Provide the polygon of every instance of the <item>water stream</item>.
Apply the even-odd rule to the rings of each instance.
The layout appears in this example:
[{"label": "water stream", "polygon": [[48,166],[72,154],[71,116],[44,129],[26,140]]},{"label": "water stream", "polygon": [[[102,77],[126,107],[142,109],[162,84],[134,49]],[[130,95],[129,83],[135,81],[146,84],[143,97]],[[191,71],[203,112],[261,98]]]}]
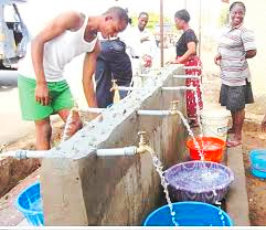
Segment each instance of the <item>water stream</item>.
[{"label": "water stream", "polygon": [[174,212],[172,202],[171,203],[168,187],[169,183],[166,180],[164,175],[163,174],[163,168],[162,164],[160,160],[156,155],[153,149],[148,146],[145,146],[146,149],[150,154],[152,158],[153,165],[154,165],[156,170],[159,175],[161,180],[161,184],[163,188],[164,194],[165,192],[165,197],[169,207],[170,211],[171,219],[174,226],[179,226],[178,222],[176,220],[176,213]]}]

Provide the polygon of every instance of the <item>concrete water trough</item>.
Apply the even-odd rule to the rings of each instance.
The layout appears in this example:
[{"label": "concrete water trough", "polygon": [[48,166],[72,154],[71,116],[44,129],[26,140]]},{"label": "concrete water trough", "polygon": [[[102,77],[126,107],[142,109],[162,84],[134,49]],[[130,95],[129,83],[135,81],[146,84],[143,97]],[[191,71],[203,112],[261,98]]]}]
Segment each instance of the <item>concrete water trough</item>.
[{"label": "concrete water trough", "polygon": [[[90,122],[72,137],[47,153],[43,153],[40,181],[43,201],[44,221],[46,226],[67,225],[128,225],[132,226],[140,225],[148,214],[166,202],[162,192],[161,181],[153,165],[151,156],[147,153],[115,156],[111,156],[111,149],[131,146],[135,147],[139,146],[138,133],[143,130],[147,133],[146,140],[162,163],[163,171],[179,162],[187,160],[187,151],[186,147],[187,131],[182,123],[180,116],[171,109],[171,102],[178,100],[178,105],[174,108],[186,116],[185,90],[170,89],[176,86],[184,86],[185,77],[177,78],[177,74],[183,76],[184,70],[182,65],[164,67],[159,74],[145,78],[142,87],[135,89],[124,99],[106,110],[100,111],[101,117]],[[240,222],[249,214],[244,211],[234,210],[226,200],[226,207],[231,215],[236,226],[244,222],[248,226],[248,221]],[[229,203],[235,203],[236,197],[230,191]],[[234,164],[230,163],[232,161],[229,157],[229,166],[234,171]],[[242,220],[238,220],[239,216],[236,212],[243,213]],[[26,152],[19,152],[20,158]],[[31,157],[39,157],[33,152]],[[233,188],[238,186],[233,184]]]}]

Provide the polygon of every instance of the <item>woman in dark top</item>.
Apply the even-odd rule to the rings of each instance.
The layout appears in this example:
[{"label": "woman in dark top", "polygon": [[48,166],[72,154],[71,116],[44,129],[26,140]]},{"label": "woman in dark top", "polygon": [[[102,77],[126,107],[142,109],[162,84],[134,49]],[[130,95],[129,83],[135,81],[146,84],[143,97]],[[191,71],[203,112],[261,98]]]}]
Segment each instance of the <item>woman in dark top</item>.
[{"label": "woman in dark top", "polygon": [[[175,13],[175,22],[177,30],[184,30],[182,35],[176,44],[176,59],[171,64],[183,64],[186,66],[197,67],[201,67],[201,62],[198,56],[196,56],[196,50],[198,41],[196,36],[193,30],[189,26],[190,15],[187,10],[180,10]],[[194,93],[195,92],[187,90],[186,92],[187,110],[187,114],[190,120],[191,126],[197,126],[197,122],[196,105]],[[186,87],[191,85],[197,87],[197,93],[199,100],[199,106],[201,110],[203,106],[201,97],[200,80],[193,78],[187,78],[186,81]],[[201,69],[199,68],[186,69],[185,72],[188,75],[201,75]]]}]

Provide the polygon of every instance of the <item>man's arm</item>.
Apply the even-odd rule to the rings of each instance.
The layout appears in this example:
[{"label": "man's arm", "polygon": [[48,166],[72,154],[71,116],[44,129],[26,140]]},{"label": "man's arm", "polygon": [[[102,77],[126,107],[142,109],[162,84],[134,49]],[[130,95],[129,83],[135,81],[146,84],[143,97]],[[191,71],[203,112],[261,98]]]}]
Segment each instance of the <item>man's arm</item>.
[{"label": "man's arm", "polygon": [[71,29],[77,29],[81,25],[82,17],[79,13],[73,12],[70,12],[61,14],[57,17],[46,26],[33,40],[31,46],[32,61],[34,70],[36,77],[36,84],[35,97],[36,101],[44,105],[49,105],[49,97],[47,85],[44,72],[43,63],[43,58],[44,44],[47,42],[52,40],[57,37],[65,31]]},{"label": "man's arm", "polygon": [[86,53],[83,66],[83,87],[85,96],[89,107],[97,107],[97,103],[95,94],[94,90],[93,79],[93,75],[95,71],[96,67],[96,62],[98,55],[100,52],[100,46],[98,40],[97,42],[93,51],[94,52],[88,53]]}]

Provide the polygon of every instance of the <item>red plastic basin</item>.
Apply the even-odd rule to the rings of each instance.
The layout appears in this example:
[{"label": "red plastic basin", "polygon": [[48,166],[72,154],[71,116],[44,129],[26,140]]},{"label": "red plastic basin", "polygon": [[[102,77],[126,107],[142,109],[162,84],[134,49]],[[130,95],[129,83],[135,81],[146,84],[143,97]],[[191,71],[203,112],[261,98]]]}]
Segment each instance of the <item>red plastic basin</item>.
[{"label": "red plastic basin", "polygon": [[204,160],[209,161],[217,162],[221,162],[223,158],[223,152],[225,145],[225,141],[221,139],[213,137],[204,137],[203,136],[202,141],[200,137],[196,137],[198,138],[195,138],[200,148],[197,147],[192,139],[187,140],[186,144],[188,149],[189,149],[190,157],[193,160],[199,160],[201,159],[200,154],[201,149],[202,151],[202,144],[203,146],[203,152]]}]

